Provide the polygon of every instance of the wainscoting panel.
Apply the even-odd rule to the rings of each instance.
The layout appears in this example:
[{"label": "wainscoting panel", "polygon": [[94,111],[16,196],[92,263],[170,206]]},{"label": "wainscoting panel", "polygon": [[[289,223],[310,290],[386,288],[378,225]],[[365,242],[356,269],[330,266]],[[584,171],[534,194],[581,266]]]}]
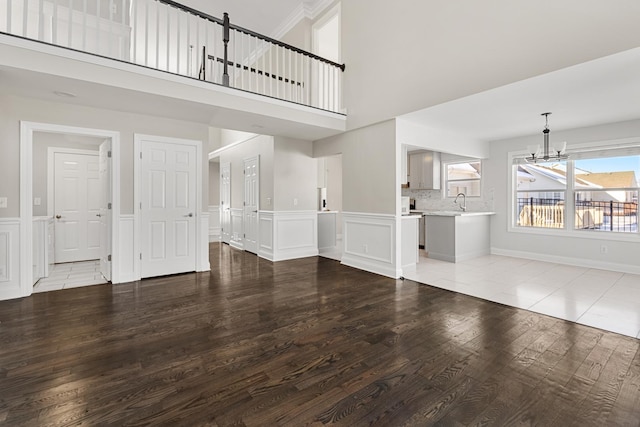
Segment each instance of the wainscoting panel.
[{"label": "wainscoting panel", "polygon": [[119,250],[117,255],[119,258],[119,272],[118,277],[112,277],[112,283],[121,283],[139,280],[140,275],[136,270],[137,263],[135,257],[138,249],[134,247],[134,238],[136,231],[134,225],[134,215],[120,215],[119,226]]},{"label": "wainscoting panel", "polygon": [[230,246],[242,250],[244,249],[243,224],[243,208],[230,208],[231,216],[231,235]]},{"label": "wainscoting panel", "polygon": [[276,261],[300,258],[318,255],[317,238],[317,211],[282,211],[280,212],[274,212],[273,231],[273,260]]},{"label": "wainscoting panel", "polygon": [[[200,239],[199,258],[197,261],[196,270],[199,271],[210,271],[209,256],[209,239],[204,237]],[[208,212],[204,212],[200,214],[200,229],[202,233],[208,232],[209,228],[209,224],[210,216]]]},{"label": "wainscoting panel", "polygon": [[209,242],[217,242],[221,241],[221,234],[220,211],[220,206],[216,205],[208,205],[209,221],[208,234],[209,238]]},{"label": "wainscoting panel", "polygon": [[6,219],[0,219],[0,300],[12,299],[23,297],[20,282],[20,261],[19,256],[20,252],[20,220],[16,218],[8,218]]},{"label": "wainscoting panel", "polygon": [[273,211],[259,211],[258,215],[259,219],[259,230],[258,228],[259,238],[258,244],[259,246],[258,255],[263,258],[273,261],[274,250],[273,247],[273,235],[274,213]]},{"label": "wainscoting panel", "polygon": [[33,272],[32,279],[34,284],[41,278],[48,276],[48,269],[49,265],[48,254],[48,225],[50,218],[45,216],[40,216],[38,217],[33,217],[32,240],[32,254]]},{"label": "wainscoting panel", "polygon": [[397,265],[396,244],[397,221],[394,215],[359,213],[344,212],[343,217],[343,240],[344,250],[341,262],[346,265],[390,277],[397,278],[401,276],[401,267]]}]

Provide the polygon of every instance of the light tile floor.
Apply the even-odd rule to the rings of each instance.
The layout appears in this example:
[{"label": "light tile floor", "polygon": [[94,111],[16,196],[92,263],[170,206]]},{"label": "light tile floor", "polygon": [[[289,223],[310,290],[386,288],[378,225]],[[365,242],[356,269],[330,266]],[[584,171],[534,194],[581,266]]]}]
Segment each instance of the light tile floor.
[{"label": "light tile floor", "polygon": [[520,308],[633,337],[640,338],[640,275],[586,268],[494,255],[489,255],[458,263],[450,263],[427,258],[424,251],[420,251],[421,255],[415,272],[405,274],[405,278],[429,285]]},{"label": "light tile floor", "polygon": [[107,283],[100,271],[100,267],[98,259],[92,261],[86,261],[71,263],[54,264],[50,269],[48,277],[40,279],[34,286],[33,293],[51,291]]}]

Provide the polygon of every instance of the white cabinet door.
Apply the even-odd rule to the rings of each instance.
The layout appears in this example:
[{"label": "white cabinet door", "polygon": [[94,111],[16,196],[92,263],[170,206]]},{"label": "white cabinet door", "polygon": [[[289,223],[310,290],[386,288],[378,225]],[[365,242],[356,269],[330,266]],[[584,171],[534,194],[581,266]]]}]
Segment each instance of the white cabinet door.
[{"label": "white cabinet door", "polygon": [[98,155],[55,153],[54,158],[54,198],[55,228],[55,263],[100,259],[100,254],[100,201],[101,191],[99,179]]},{"label": "white cabinet door", "polygon": [[259,161],[258,156],[244,160],[244,249],[249,252],[258,254],[258,226],[259,192]]},{"label": "white cabinet door", "polygon": [[141,256],[141,277],[148,277],[194,271],[196,266],[196,245],[195,232],[196,210],[196,146],[143,140],[141,146]]},{"label": "white cabinet door", "polygon": [[220,218],[221,226],[221,234],[222,242],[229,244],[231,240],[231,234],[232,230],[231,223],[231,184],[230,163],[223,163],[220,167],[220,200],[221,220]]},{"label": "white cabinet door", "polygon": [[423,188],[422,171],[422,154],[418,153],[416,154],[411,154],[409,157],[409,187],[412,189],[419,189]]}]

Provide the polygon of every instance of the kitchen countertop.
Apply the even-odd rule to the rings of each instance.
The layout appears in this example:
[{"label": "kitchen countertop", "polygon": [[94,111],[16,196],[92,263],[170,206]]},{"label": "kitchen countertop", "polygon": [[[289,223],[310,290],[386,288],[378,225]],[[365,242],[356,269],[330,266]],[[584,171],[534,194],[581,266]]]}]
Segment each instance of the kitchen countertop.
[{"label": "kitchen countertop", "polygon": [[402,215],[402,219],[420,218],[422,217],[422,214],[419,214],[412,211],[412,213],[410,214]]},{"label": "kitchen countertop", "polygon": [[326,214],[330,213],[333,214],[338,213],[338,211],[326,210],[324,211],[319,211],[316,213],[321,214]]}]

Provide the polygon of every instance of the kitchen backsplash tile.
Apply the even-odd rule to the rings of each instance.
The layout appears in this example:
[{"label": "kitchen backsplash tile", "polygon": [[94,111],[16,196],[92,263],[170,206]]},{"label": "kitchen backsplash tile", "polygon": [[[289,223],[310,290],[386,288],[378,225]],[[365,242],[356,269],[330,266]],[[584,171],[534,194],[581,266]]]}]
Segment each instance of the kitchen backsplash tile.
[{"label": "kitchen backsplash tile", "polygon": [[[407,196],[415,199],[416,210],[451,210],[458,209],[458,205],[454,204],[453,198],[442,198],[442,190],[415,190],[404,188],[402,190],[402,196]],[[470,197],[466,199],[467,211],[494,211],[494,206],[493,189],[489,189],[484,198],[476,198]]]}]

